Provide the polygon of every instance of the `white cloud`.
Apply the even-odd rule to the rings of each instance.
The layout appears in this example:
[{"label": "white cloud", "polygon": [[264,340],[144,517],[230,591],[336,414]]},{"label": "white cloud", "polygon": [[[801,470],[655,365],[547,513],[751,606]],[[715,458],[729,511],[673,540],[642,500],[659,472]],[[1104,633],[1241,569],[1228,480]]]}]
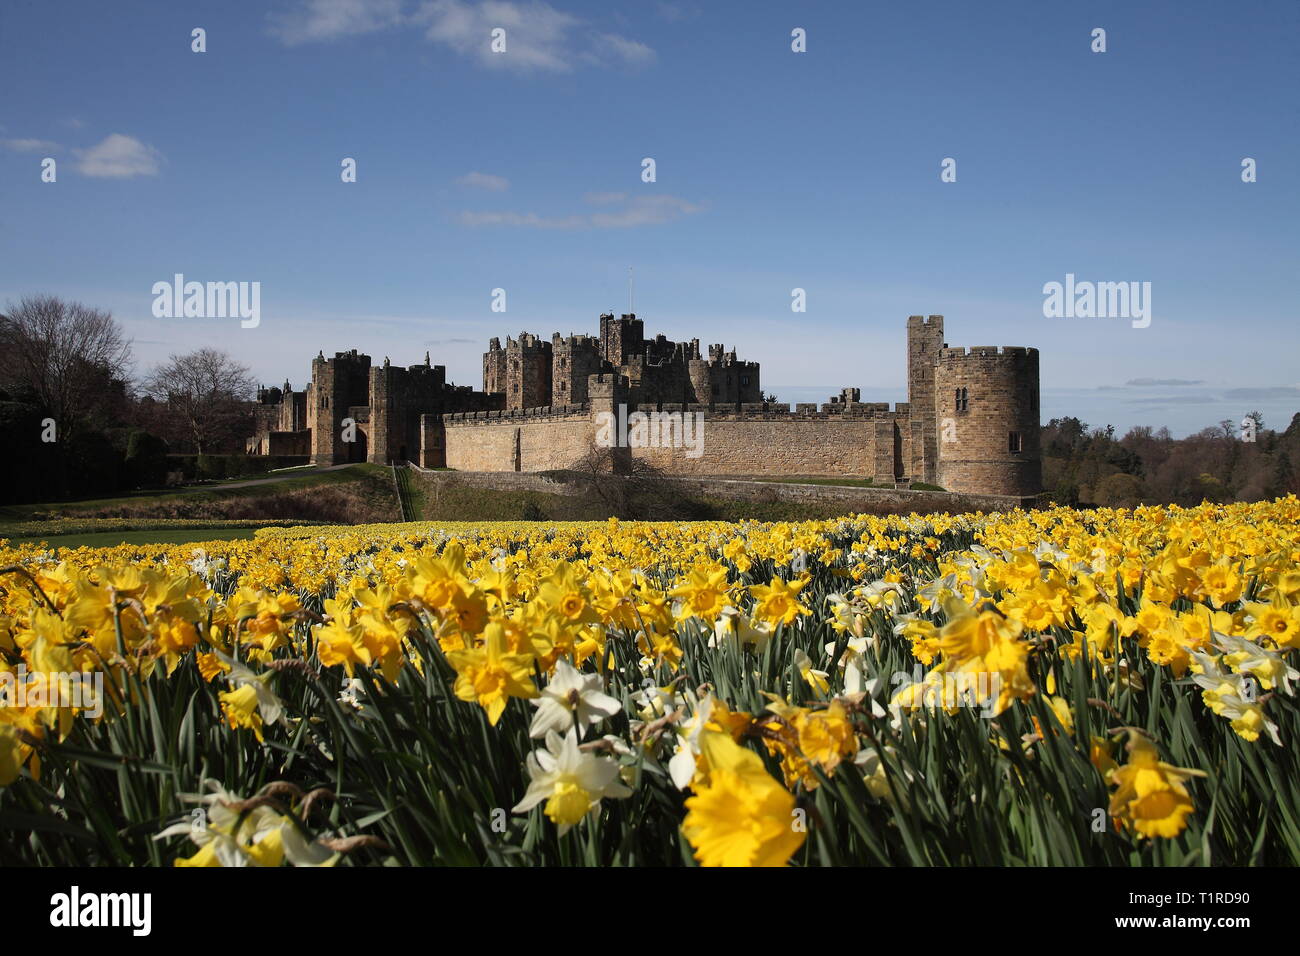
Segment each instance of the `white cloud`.
[{"label": "white cloud", "polygon": [[325,42],[349,36],[374,32],[398,25],[404,21],[402,0],[305,0],[298,8],[288,13],[271,15],[271,33],[290,46],[313,42]]},{"label": "white cloud", "polygon": [[585,202],[595,205],[606,205],[621,202],[626,199],[626,193],[620,192],[589,192],[583,197]]},{"label": "white cloud", "polygon": [[507,211],[461,212],[459,219],[461,224],[469,226],[510,226],[547,229],[630,228],[639,226],[664,224],[701,211],[703,206],[669,195],[654,195],[627,200],[626,194],[588,194],[587,201],[622,207],[596,213],[550,217]]},{"label": "white cloud", "polygon": [[474,171],[458,178],[456,182],[460,185],[472,188],[477,188],[497,192],[506,191],[509,187],[509,180],[504,177]]},{"label": "white cloud", "polygon": [[77,168],[83,175],[100,178],[127,178],[144,175],[157,175],[161,154],[155,149],[130,136],[114,133],[88,149],[74,151],[80,160]]},{"label": "white cloud", "polygon": [[[592,28],[584,20],[540,0],[301,0],[291,12],[270,16],[270,32],[287,45],[324,42],[401,26],[421,30],[428,41],[445,46],[488,67],[529,71],[570,72],[577,66],[643,66],[655,60],[655,52],[643,42]],[[505,52],[492,52],[492,30],[505,29]]]},{"label": "white cloud", "polygon": [[[421,7],[420,18],[428,20],[426,38],[450,47],[463,55],[476,57],[483,65],[528,70],[533,69],[568,73],[573,67],[576,54],[570,37],[580,21],[576,17],[558,10],[539,0],[519,3],[508,0],[489,0],[476,4],[453,0],[432,0]],[[505,29],[505,53],[494,53],[491,48],[492,30]]]},{"label": "white cloud", "polygon": [[0,139],[0,147],[13,151],[22,152],[33,152],[38,151],[53,152],[61,148],[57,143],[47,140],[29,139]]},{"label": "white cloud", "polygon": [[653,49],[641,42],[628,39],[616,34],[598,33],[591,36],[591,48],[583,55],[588,62],[597,63],[611,62],[624,64],[630,66],[644,66],[654,61],[655,55]]}]

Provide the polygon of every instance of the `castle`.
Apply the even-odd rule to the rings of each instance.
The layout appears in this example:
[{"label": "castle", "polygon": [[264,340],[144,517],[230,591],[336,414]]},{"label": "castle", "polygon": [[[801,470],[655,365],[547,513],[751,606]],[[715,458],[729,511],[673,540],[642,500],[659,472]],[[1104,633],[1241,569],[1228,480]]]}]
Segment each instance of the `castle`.
[{"label": "castle", "polygon": [[598,336],[554,334],[549,342],[526,331],[502,344],[494,337],[483,357],[483,391],[447,383],[444,366],[423,365],[374,367],[369,356],[353,350],[314,358],[310,382],[304,390],[259,388],[250,454],[309,455],[315,464],[410,461],[427,468],[447,467],[467,471],[540,471],[571,467],[594,446],[597,420],[620,411],[702,414],[705,426],[701,453],[689,455],[674,447],[634,447],[625,452],[674,475],[860,477],[887,486],[920,481],[957,492],[1031,497],[1041,490],[1039,435],[1039,357],[1036,349],[1015,347],[948,348],[942,316],[910,316],[907,323],[907,403],[861,403],[859,389],[847,388],[825,405],[764,402],[757,363],[742,361],[718,344],[702,353],[698,339],[676,343],[660,335],[648,341],[640,318],[602,314]]}]

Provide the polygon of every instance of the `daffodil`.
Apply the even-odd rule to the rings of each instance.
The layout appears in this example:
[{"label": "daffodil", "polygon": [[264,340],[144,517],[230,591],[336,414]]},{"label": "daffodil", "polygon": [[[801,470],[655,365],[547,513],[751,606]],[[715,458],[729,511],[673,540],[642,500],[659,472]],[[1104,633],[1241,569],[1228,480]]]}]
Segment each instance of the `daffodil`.
[{"label": "daffodil", "polygon": [[768,585],[750,585],[749,590],[755,601],[753,616],[774,626],[778,624],[792,625],[798,617],[810,615],[812,611],[798,601],[798,595],[807,582],[803,581],[795,581],[787,582],[774,575]]},{"label": "daffodil", "polygon": [[454,689],[458,699],[479,704],[484,708],[490,724],[496,725],[510,697],[533,698],[538,694],[532,682],[533,658],[529,655],[509,653],[504,628],[500,623],[489,624],[484,633],[484,644],[480,647],[447,653],[447,658],[458,674]]},{"label": "daffodil", "polygon": [[1170,838],[1177,836],[1186,826],[1186,819],[1195,808],[1183,782],[1191,776],[1205,776],[1198,771],[1175,767],[1160,761],[1154,744],[1139,734],[1130,731],[1128,763],[1111,771],[1110,783],[1117,788],[1110,801],[1110,816],[1130,825],[1140,836]]},{"label": "daffodil", "polygon": [[564,659],[557,662],[555,672],[536,698],[530,702],[538,709],[530,727],[530,736],[535,738],[544,737],[550,732],[565,733],[576,724],[580,736],[584,735],[587,728],[619,712],[622,704],[602,691],[603,683],[599,674],[582,674]]},{"label": "daffodil", "polygon": [[708,764],[708,777],[686,801],[687,813],[681,828],[703,866],[783,866],[804,841],[806,834],[796,823],[794,797],[766,772],[758,755],[734,742],[724,733],[706,733],[700,742],[701,752]]},{"label": "daffodil", "polygon": [[546,749],[530,753],[526,761],[531,782],[524,797],[512,810],[516,813],[526,813],[545,800],[544,814],[558,827],[558,833],[562,836],[586,815],[597,809],[603,798],[625,798],[633,792],[621,782],[618,762],[580,750],[576,731],[571,729],[563,738],[551,730],[546,737]]},{"label": "daffodil", "polygon": [[[175,859],[176,867],[279,867],[286,859],[294,866],[329,866],[337,861],[338,855],[319,843],[306,839],[297,829],[297,824],[268,805],[245,801],[226,791],[216,781],[205,781],[205,788],[212,792],[200,795],[181,794],[182,801],[201,805],[190,817],[161,831],[153,839],[161,840],[176,836],[187,836],[200,849],[192,857]],[[247,802],[255,805],[244,809]]]}]

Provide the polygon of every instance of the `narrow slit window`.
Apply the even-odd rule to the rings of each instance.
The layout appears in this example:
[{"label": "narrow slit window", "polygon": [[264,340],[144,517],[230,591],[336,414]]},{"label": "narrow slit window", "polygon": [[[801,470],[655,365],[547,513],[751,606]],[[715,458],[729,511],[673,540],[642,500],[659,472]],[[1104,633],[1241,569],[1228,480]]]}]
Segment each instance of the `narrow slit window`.
[{"label": "narrow slit window", "polygon": [[1013,431],[1009,433],[1008,449],[1010,453],[1020,453],[1022,450],[1022,438],[1021,433]]}]

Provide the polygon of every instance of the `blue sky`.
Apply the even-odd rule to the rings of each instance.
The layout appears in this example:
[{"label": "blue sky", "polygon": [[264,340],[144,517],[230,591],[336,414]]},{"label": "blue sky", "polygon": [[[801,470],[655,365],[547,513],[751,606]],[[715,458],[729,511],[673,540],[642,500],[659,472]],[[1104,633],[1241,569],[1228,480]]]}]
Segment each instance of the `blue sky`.
[{"label": "blue sky", "polygon": [[[1015,3],[523,2],[456,0],[297,0],[268,3],[6,2],[0,19],[0,303],[44,291],[113,310],[134,339],[138,369],[206,344],[228,349],[266,381],[303,385],[312,355],[354,348],[410,365],[428,350],[456,382],[481,387],[481,354],[490,335],[595,331],[600,311],[626,311],[628,265],[636,266],[635,306],[651,332],[724,343],[763,365],[763,385],[786,401],[824,400],[847,384],[862,387],[864,401],[905,399],[904,324],[909,313],[944,313],[950,345],[1025,344],[1042,350],[1043,418],[1072,413],[1093,424],[1169,426],[1177,436],[1258,408],[1269,426],[1283,426],[1300,407],[1300,170],[1300,3],[1286,2]],[[261,325],[244,330],[234,318],[154,318],[152,286],[178,272],[190,280],[261,282]],[[1070,273],[1081,280],[1151,282],[1150,327],[1119,318],[1044,318],[1043,286]],[[357,183],[340,182],[342,158],[357,160]],[[506,28],[506,53],[489,51],[493,27]],[[1242,158],[1257,160],[1258,182],[1241,182]],[[57,183],[40,182],[43,158],[57,160]],[[192,28],[206,29],[207,53],[191,52]],[[793,28],[807,30],[807,53],[791,52]],[[657,182],[641,182],[642,158],[655,158]],[[793,288],[806,289],[807,312],[791,313]],[[940,163],[956,159],[957,182],[940,182]],[[507,312],[491,312],[492,289],[505,288]],[[1106,29],[1106,53],[1091,52],[1093,28]]]}]

